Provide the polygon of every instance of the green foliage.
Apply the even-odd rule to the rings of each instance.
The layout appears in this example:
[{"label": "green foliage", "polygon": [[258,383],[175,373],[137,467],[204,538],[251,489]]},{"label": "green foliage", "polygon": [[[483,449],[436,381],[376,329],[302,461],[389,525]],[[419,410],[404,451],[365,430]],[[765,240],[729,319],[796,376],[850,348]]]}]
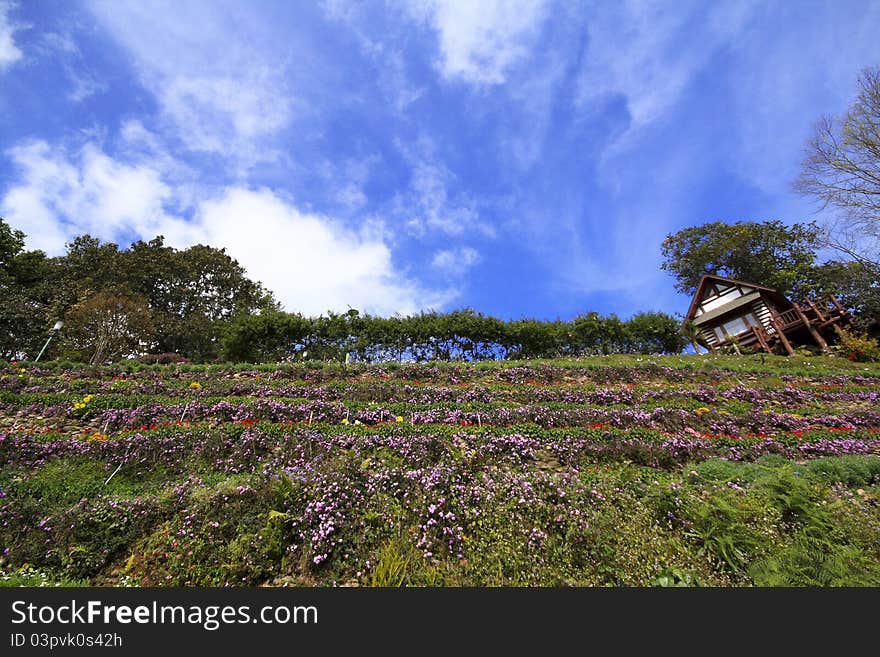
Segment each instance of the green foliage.
[{"label": "green foliage", "polygon": [[700,552],[706,555],[712,564],[721,569],[736,574],[742,574],[751,561],[762,555],[768,546],[767,535],[775,531],[775,518],[767,516],[767,507],[754,495],[744,495],[732,488],[717,487],[698,496],[688,498],[684,513],[689,527],[684,534],[698,543]]},{"label": "green foliage", "polygon": [[788,293],[803,279],[814,263],[816,251],[820,246],[821,231],[814,223],[786,225],[778,220],[764,222],[740,221],[735,223],[713,222],[683,229],[666,237],[662,244],[663,268],[675,277],[677,291],[693,295],[702,276],[708,274],[737,279],[770,287]]},{"label": "green foliage", "polygon": [[[69,337],[81,313],[77,308],[108,295],[133,300],[147,312],[150,330],[146,340],[141,340],[140,352],[177,353],[194,360],[214,360],[218,355],[219,341],[225,322],[238,314],[277,309],[277,303],[261,285],[248,279],[243,268],[222,250],[199,244],[180,251],[165,245],[161,235],[149,242],[137,241],[126,250],[113,243],[105,243],[89,235],[78,236],[68,244],[66,255],[47,259],[41,251],[23,252],[24,234],[11,228],[0,218],[0,287],[4,292],[5,302],[0,314],[0,358],[17,359],[35,355],[48,336],[52,320],[73,312],[74,319],[66,329]],[[69,343],[67,357],[88,361],[96,350]],[[132,322],[116,321],[114,334],[132,333],[132,324],[148,325],[137,317]],[[55,341],[45,359],[60,352],[62,345]]]},{"label": "green foliage", "polygon": [[369,580],[370,586],[379,587],[400,587],[407,583],[409,571],[413,564],[418,558],[418,553],[412,546],[398,537],[388,540],[379,547],[375,554],[375,564],[370,571]]},{"label": "green foliage", "polygon": [[691,573],[682,570],[678,568],[672,567],[664,570],[651,584],[652,586],[663,587],[689,587],[697,585],[697,581]]},{"label": "green foliage", "polygon": [[117,360],[124,356],[137,355],[153,338],[154,330],[148,307],[143,299],[131,296],[125,291],[112,291],[108,289],[94,294],[72,306],[65,315],[65,324],[63,330],[66,355],[95,364]]},{"label": "green foliage", "polygon": [[667,314],[656,312],[642,312],[623,322],[613,314],[604,318],[595,313],[579,316],[570,322],[521,319],[508,322],[485,316],[470,309],[462,309],[443,314],[423,312],[413,316],[384,318],[367,315],[335,314],[310,318],[296,314],[273,312],[240,315],[227,323],[221,343],[221,352],[224,358],[235,361],[266,362],[281,360],[324,359],[344,361],[346,353],[363,362],[385,361],[405,358],[423,362],[517,358],[529,359],[625,353],[654,354],[679,354],[685,344],[677,320]]},{"label": "green foliage", "polygon": [[0,290],[3,294],[3,303],[0,307],[0,357],[8,360],[21,359],[29,355],[35,356],[48,336],[49,320],[50,274],[45,254],[41,251],[24,251],[24,233],[11,227],[0,217]]},{"label": "green foliage", "polygon": [[802,534],[795,537],[791,543],[781,550],[758,561],[748,571],[757,586],[816,586],[873,587],[880,585],[880,570],[875,561],[860,547],[836,543],[820,537]]},{"label": "green foliage", "polygon": [[[573,586],[878,585],[880,508],[877,503],[880,455],[840,456],[799,462],[811,451],[796,448],[832,438],[844,443],[876,440],[873,416],[851,431],[812,429],[800,434],[706,438],[683,435],[682,419],[701,430],[725,419],[720,410],[746,416],[766,404],[776,411],[832,414],[872,399],[880,369],[835,358],[755,358],[611,355],[551,362],[391,363],[379,365],[306,362],[251,365],[125,363],[113,366],[72,367],[70,363],[0,364],[0,403],[6,409],[29,408],[28,427],[14,429],[0,445],[2,503],[0,584],[35,585],[77,580],[89,585],[196,586],[330,585],[415,586]],[[316,384],[306,399],[331,400],[352,411],[380,406],[402,412],[422,407],[496,409],[560,394],[597,393],[596,410],[654,408],[655,392],[670,412],[668,425],[544,427],[529,422],[508,426],[408,423],[341,425],[338,416],[307,423],[298,418],[260,416],[279,398],[297,405],[301,387]],[[195,396],[209,406],[224,398],[237,410],[234,419],[189,417],[185,427],[156,412],[154,428],[109,427],[107,442],[80,440],[83,430],[102,429],[95,417],[103,409],[176,405]],[[773,443],[792,458],[752,451],[760,443]],[[350,314],[341,321],[365,331],[364,316]],[[548,402],[555,410],[584,408],[584,403]],[[427,402],[418,397],[429,388],[431,395],[460,401]],[[60,405],[58,416],[42,417],[37,409]],[[708,446],[670,449],[669,442]],[[713,407],[698,416],[696,404]],[[91,394],[85,408],[71,409]],[[140,376],[119,376],[140,367]]]},{"label": "green foliage", "polygon": [[842,482],[849,486],[863,486],[880,482],[880,456],[868,455],[845,455],[834,457],[825,457],[809,461],[804,466],[805,470],[829,482]]},{"label": "green foliage", "polygon": [[37,569],[29,565],[6,572],[0,569],[0,588],[23,587],[80,587],[89,586],[89,579],[72,579],[66,574],[59,574],[49,571]]}]

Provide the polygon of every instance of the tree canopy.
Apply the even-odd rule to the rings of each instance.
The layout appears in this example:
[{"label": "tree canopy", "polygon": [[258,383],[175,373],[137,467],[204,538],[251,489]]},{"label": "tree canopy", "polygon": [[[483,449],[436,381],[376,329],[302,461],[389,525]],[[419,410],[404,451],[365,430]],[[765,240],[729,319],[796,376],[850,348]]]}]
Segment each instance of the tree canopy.
[{"label": "tree canopy", "polygon": [[701,277],[706,274],[738,279],[774,288],[786,293],[792,293],[816,261],[816,252],[820,246],[821,229],[813,223],[786,225],[777,220],[763,222],[741,221],[735,223],[713,222],[683,229],[666,237],[661,246],[663,260],[661,267],[675,277],[677,290],[686,294],[694,293]]},{"label": "tree canopy", "polygon": [[[24,251],[25,235],[0,219],[0,285],[6,300],[0,311],[0,355],[6,359],[34,357],[49,334],[49,326],[58,318],[66,321],[65,339],[54,342],[50,351],[55,354],[90,361],[97,353],[98,361],[145,348],[155,353],[174,352],[195,360],[210,360],[218,355],[222,326],[233,316],[278,308],[271,293],[247,277],[244,268],[223,250],[199,244],[180,251],[165,245],[162,236],[124,248],[89,235],[80,235],[67,244],[66,254],[48,259],[42,251]],[[138,336],[133,343],[124,337]],[[116,349],[117,337],[123,345]]]}]

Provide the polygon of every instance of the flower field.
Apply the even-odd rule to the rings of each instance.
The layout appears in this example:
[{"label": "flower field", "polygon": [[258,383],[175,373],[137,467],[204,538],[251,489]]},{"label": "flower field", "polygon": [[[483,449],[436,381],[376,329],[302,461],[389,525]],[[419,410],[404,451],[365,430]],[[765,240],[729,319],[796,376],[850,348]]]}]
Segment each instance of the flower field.
[{"label": "flower field", "polygon": [[61,584],[167,586],[341,585],[660,586],[880,585],[880,367],[831,358],[677,357],[600,357],[565,361],[360,365],[309,363],[251,367],[123,364],[95,369],[66,363],[0,364],[0,576],[7,585]]}]

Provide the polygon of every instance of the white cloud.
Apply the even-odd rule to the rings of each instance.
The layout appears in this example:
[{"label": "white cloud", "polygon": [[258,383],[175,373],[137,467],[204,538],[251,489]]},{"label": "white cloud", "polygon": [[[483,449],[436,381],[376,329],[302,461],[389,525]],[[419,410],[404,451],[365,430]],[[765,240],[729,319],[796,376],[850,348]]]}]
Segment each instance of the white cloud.
[{"label": "white cloud", "polygon": [[289,81],[289,51],[281,56],[272,48],[273,42],[268,35],[273,26],[269,15],[257,20],[245,15],[246,8],[237,3],[174,2],[167,0],[133,3],[108,2],[92,0],[90,8],[99,21],[130,55],[145,87],[155,94],[163,117],[176,136],[190,150],[235,157],[243,167],[278,157],[269,138],[290,124],[293,117],[294,102]]},{"label": "white cloud", "polygon": [[[22,173],[20,179],[0,200],[0,215],[28,235],[28,248],[40,248],[51,254],[63,253],[66,240],[86,232],[110,241],[131,234],[148,239],[162,233],[168,243],[181,249],[198,242],[225,249],[247,269],[248,275],[270,288],[287,309],[310,314],[345,310],[350,306],[375,314],[411,313],[424,308],[441,308],[456,295],[453,290],[427,290],[395,268],[381,222],[368,222],[360,232],[353,232],[328,217],[304,212],[269,190],[229,187],[212,193],[203,191],[189,209],[190,218],[168,208],[186,206],[191,189],[184,186],[182,190],[167,183],[160,175],[156,159],[145,158],[128,163],[114,159],[93,143],[69,152],[42,142],[30,142],[12,148],[7,154]],[[138,123],[126,124],[124,139],[134,145],[149,146],[150,134]]]},{"label": "white cloud", "polygon": [[474,249],[470,247],[463,247],[456,249],[448,249],[437,251],[432,258],[432,266],[447,275],[457,277],[462,276],[471,268],[480,262],[481,258],[478,252]]},{"label": "white cloud", "polygon": [[159,172],[148,165],[121,163],[109,157],[94,144],[87,145],[69,155],[64,149],[52,148],[46,142],[36,141],[18,145],[8,151],[10,158],[22,172],[22,184],[11,187],[0,203],[4,216],[29,235],[29,246],[53,253],[61,252],[65,239],[84,232],[112,239],[128,229],[149,233],[160,229],[168,220],[162,205],[171,197],[171,190],[161,179]]},{"label": "white cloud", "polygon": [[197,221],[209,244],[227,247],[227,251],[247,268],[249,275],[264,282],[288,308],[310,314],[319,314],[328,310],[343,311],[350,306],[376,314],[411,313],[421,308],[442,306],[450,300],[450,293],[425,291],[395,270],[387,243],[372,236],[355,234],[336,224],[327,217],[302,212],[268,190],[227,189],[220,197],[203,203],[198,210]]},{"label": "white cloud", "polygon": [[545,3],[541,0],[429,0],[425,2],[411,2],[409,8],[411,15],[431,23],[438,33],[441,53],[438,67],[446,79],[459,78],[474,85],[495,85],[504,83],[510,69],[528,56],[545,15]]},{"label": "white cloud", "polygon": [[77,103],[81,102],[94,95],[106,92],[110,88],[106,83],[89,74],[82,73],[78,73],[72,69],[68,69],[67,74],[72,87],[67,96],[72,102]]},{"label": "white cloud", "polygon": [[1,73],[23,57],[23,53],[17,46],[14,40],[14,34],[16,30],[16,26],[10,21],[9,14],[13,6],[11,3],[0,0],[0,73]]}]

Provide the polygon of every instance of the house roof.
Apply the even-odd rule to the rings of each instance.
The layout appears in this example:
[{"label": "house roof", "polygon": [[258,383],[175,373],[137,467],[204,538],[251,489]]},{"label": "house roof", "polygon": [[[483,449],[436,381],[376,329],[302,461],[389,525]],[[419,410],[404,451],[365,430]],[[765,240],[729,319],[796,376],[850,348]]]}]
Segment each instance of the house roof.
[{"label": "house roof", "polygon": [[[702,276],[699,282],[685,318],[685,320],[691,320],[694,318],[699,302],[703,297],[703,293],[707,285],[712,282],[722,282],[737,285],[741,285],[753,288],[758,291],[764,291],[780,305],[790,305],[790,303],[778,290],[750,282],[713,275],[707,274]],[[724,312],[727,312],[726,306]]]}]

